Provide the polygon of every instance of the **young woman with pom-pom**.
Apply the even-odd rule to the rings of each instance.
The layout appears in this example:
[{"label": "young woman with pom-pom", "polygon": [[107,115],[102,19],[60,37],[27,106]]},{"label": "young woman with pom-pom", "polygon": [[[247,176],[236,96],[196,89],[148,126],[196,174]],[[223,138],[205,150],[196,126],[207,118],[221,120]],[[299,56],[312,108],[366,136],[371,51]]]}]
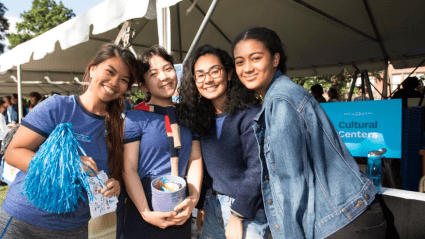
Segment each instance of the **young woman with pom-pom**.
[{"label": "young woman with pom-pom", "polygon": [[[0,212],[0,233],[4,233],[3,238],[88,238],[88,222],[90,218],[89,200],[86,195],[84,200],[79,199],[79,204],[74,212],[60,214],[50,213],[39,208],[28,202],[28,198],[22,195],[20,189],[32,159],[41,145],[57,126],[62,123],[72,123],[77,139],[88,156],[81,156],[81,161],[91,167],[97,173],[102,170],[109,175],[109,180],[104,183],[110,189],[102,188],[101,193],[108,197],[119,196],[122,179],[123,157],[123,119],[121,115],[124,108],[123,95],[140,75],[140,66],[134,55],[128,50],[112,44],[106,44],[88,64],[85,71],[84,80],[89,83],[88,88],[82,95],[62,96],[54,95],[36,106],[24,119],[5,153],[5,158],[7,163],[21,170],[9,190]],[[39,169],[49,172],[49,168]],[[48,189],[53,194],[56,189]]]}]

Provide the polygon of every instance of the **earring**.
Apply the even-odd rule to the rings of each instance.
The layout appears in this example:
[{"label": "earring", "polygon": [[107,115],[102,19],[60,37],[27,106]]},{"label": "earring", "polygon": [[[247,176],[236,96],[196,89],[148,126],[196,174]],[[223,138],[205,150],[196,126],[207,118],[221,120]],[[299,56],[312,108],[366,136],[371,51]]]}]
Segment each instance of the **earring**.
[{"label": "earring", "polygon": [[198,94],[198,103],[200,103],[202,95],[199,93]]}]

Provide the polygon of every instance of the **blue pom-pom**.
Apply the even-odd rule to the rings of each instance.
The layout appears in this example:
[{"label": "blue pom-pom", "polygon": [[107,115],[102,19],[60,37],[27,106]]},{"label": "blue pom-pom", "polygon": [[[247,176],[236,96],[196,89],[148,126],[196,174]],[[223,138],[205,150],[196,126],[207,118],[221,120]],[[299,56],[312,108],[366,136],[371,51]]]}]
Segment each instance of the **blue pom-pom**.
[{"label": "blue pom-pom", "polygon": [[90,200],[93,196],[87,178],[88,176],[83,171],[78,149],[82,148],[75,136],[71,123],[64,123],[58,125],[43,144],[40,147],[38,151],[30,162],[26,176],[22,182],[21,192],[28,197],[28,203],[32,203],[38,208],[51,213],[63,213],[74,212],[78,206],[78,202],[79,198],[85,201],[85,196],[83,189],[88,193]]}]

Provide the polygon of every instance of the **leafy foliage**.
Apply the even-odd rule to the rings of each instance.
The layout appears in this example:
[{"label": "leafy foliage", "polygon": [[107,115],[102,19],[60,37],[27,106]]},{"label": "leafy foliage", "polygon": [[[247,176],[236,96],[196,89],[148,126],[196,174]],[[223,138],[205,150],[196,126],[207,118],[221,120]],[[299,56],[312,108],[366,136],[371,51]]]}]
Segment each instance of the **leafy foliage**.
[{"label": "leafy foliage", "polygon": [[130,95],[131,96],[134,103],[137,104],[137,102],[144,99],[144,97],[145,93],[141,90],[140,90],[136,92],[131,92]]},{"label": "leafy foliage", "polygon": [[72,9],[66,8],[61,1],[57,4],[54,0],[34,0],[32,3],[32,8],[27,12],[20,14],[24,21],[16,24],[16,27],[18,32],[17,34],[13,33],[7,36],[10,42],[9,50],[11,49],[19,44],[29,40],[45,32],[70,19],[75,16]]},{"label": "leafy foliage", "polygon": [[[9,29],[9,24],[7,20],[4,16],[5,13],[7,9],[4,4],[0,2],[0,39],[2,42],[5,38],[3,34]],[[5,45],[0,43],[0,53],[4,53],[4,49]]]}]

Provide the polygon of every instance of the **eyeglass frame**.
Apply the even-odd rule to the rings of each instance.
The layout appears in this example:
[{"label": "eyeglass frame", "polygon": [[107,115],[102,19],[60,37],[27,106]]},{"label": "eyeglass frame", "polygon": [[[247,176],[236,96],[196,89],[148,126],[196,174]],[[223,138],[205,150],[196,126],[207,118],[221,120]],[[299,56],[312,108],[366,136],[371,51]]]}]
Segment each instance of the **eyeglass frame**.
[{"label": "eyeglass frame", "polygon": [[[208,70],[210,71],[205,72],[202,81],[198,81],[196,77],[196,71],[195,73],[193,77],[193,78],[195,82],[195,83],[199,83],[199,84],[204,82],[206,78],[207,74],[208,75],[213,79],[216,79],[222,76],[222,71],[224,68],[225,67],[218,65],[216,65],[212,67]],[[219,68],[219,75],[216,77],[214,77],[210,74],[211,70],[216,69],[214,68]]]}]

